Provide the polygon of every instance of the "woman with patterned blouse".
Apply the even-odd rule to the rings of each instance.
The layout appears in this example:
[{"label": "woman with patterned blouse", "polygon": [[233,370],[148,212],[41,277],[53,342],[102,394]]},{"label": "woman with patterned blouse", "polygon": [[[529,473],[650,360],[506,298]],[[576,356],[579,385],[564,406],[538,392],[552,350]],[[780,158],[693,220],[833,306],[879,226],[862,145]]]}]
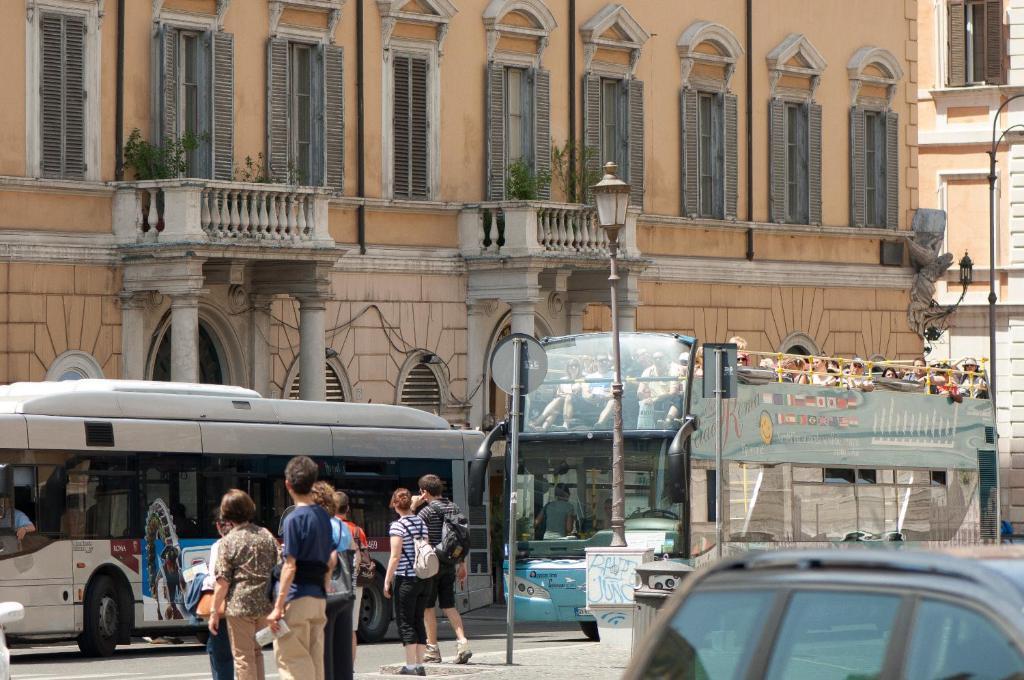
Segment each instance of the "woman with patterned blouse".
[{"label": "woman with patterned blouse", "polygon": [[249,494],[237,489],[231,489],[222,498],[220,509],[222,520],[234,523],[234,528],[221,540],[215,571],[217,579],[211,616],[208,625],[211,632],[216,634],[222,614],[226,616],[237,680],[265,680],[263,653],[255,638],[257,631],[266,625],[265,618],[273,608],[267,594],[267,588],[274,565],[279,559],[277,542],[267,529],[251,524],[257,510]]}]

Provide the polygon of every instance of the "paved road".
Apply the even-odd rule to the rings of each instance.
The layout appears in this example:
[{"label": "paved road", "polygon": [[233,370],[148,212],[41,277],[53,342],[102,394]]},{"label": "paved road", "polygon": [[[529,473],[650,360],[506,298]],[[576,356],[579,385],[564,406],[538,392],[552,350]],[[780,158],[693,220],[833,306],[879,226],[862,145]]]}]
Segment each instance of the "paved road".
[{"label": "paved road", "polygon": [[[73,645],[21,647],[12,650],[13,680],[197,680],[210,677],[205,649],[194,642],[180,645],[151,645],[140,641],[128,647],[119,647],[114,656],[108,659],[92,659],[83,657]],[[557,653],[562,647],[580,654],[597,645],[588,642],[577,626],[557,624],[520,624],[517,628],[516,651],[524,660],[533,655],[538,661]],[[467,628],[473,641],[475,671],[484,671],[504,662],[505,639],[504,610],[495,608],[474,612],[466,617]],[[356,665],[357,676],[375,677],[383,665],[401,662],[404,658],[398,639],[393,635],[385,642],[360,647]],[[454,655],[454,650],[453,637],[446,623],[441,622],[442,654]],[[277,678],[272,652],[267,652],[266,657],[269,678]],[[449,674],[463,668],[443,667],[431,674]],[[607,677],[618,677],[617,673]]]}]

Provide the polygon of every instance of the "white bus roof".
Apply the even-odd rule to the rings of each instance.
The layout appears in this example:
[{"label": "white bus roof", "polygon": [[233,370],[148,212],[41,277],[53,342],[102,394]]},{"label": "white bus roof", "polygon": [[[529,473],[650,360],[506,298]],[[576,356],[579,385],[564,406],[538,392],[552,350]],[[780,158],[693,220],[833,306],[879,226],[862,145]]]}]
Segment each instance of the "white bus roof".
[{"label": "white bus roof", "polygon": [[388,405],[269,399],[262,398],[258,392],[240,387],[169,382],[85,379],[59,382],[26,382],[0,386],[0,413],[46,416],[164,420],[216,421],[444,430],[451,429],[447,421],[435,415],[409,407]]}]

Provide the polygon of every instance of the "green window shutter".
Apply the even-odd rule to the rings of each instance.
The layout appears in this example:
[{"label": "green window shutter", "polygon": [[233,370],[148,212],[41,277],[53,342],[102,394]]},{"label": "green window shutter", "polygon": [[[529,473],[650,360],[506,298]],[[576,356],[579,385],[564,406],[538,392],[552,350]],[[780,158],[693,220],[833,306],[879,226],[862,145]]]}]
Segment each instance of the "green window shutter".
[{"label": "green window shutter", "polygon": [[[601,139],[601,77],[592,73],[584,75],[583,90],[584,105],[583,109],[584,147],[583,151],[585,176],[587,180],[586,200],[590,202],[591,194],[589,187],[591,179],[600,177],[602,161],[600,157]],[[580,200],[585,199],[581,195]]]},{"label": "green window shutter", "polygon": [[684,216],[692,218],[696,217],[699,211],[699,121],[698,112],[699,94],[696,90],[685,88],[680,91],[682,155],[681,153],[682,193],[682,210]]},{"label": "green window shutter", "polygon": [[899,220],[899,120],[898,113],[890,111],[885,114],[885,193],[886,227],[893,229],[898,228]]},{"label": "green window shutter", "polygon": [[996,541],[999,537],[999,529],[1000,519],[998,513],[998,457],[995,451],[985,450],[977,450],[979,478],[980,533],[983,540]]},{"label": "green window shutter", "polygon": [[486,66],[486,76],[487,80],[486,97],[487,116],[486,120],[487,132],[487,199],[494,201],[500,201],[505,199],[505,119],[505,67],[492,62]]},{"label": "green window shutter", "polygon": [[344,73],[343,64],[344,52],[343,48],[335,46],[325,46],[324,51],[324,69],[325,141],[326,185],[339,193],[343,192],[344,178]]},{"label": "green window shutter", "polygon": [[41,42],[40,67],[41,176],[68,179],[83,179],[85,172],[85,83],[84,79],[85,57],[85,23],[80,17],[43,12],[40,21]]},{"label": "green window shutter", "polygon": [[965,7],[962,0],[951,0],[948,5],[948,20],[947,24],[948,36],[948,85],[953,87],[966,85]]},{"label": "green window shutter", "polygon": [[[542,69],[536,69],[533,74],[534,87],[533,94],[534,111],[535,119],[533,134],[534,160],[534,170],[537,176],[546,176],[550,179],[551,167],[550,99],[550,71]],[[542,200],[550,200],[550,181],[538,186],[538,198]]]},{"label": "green window shutter", "polygon": [[394,194],[395,198],[408,198],[410,194],[410,81],[410,58],[402,55],[392,55],[393,66],[393,172]]},{"label": "green window shutter", "polygon": [[642,209],[645,189],[644,148],[644,88],[642,80],[630,79],[628,83],[628,173],[631,187],[631,204]]},{"label": "green window shutter", "polygon": [[212,40],[213,57],[212,62],[212,108],[213,112],[212,137],[212,152],[213,170],[212,175],[214,179],[229,181],[233,179],[234,169],[234,64],[233,34],[224,32],[214,32]]},{"label": "green window shutter", "polygon": [[159,72],[159,89],[157,117],[158,125],[158,140],[162,145],[166,139],[177,139],[179,135],[177,124],[178,120],[178,85],[177,81],[178,33],[177,29],[167,25],[161,25],[158,36],[160,65]]},{"label": "green window shutter", "polygon": [[426,199],[429,197],[429,142],[428,85],[427,79],[429,66],[426,58],[413,57],[410,66],[410,103],[411,161],[410,198]]},{"label": "green window shutter", "polygon": [[865,110],[861,107],[850,107],[850,226],[855,227],[861,227],[866,225],[866,174],[868,170],[866,166],[866,121]]},{"label": "green window shutter", "polygon": [[196,177],[211,178],[213,166],[213,99],[212,95],[213,57],[213,31],[208,31],[199,35],[197,39],[197,104],[199,145],[195,153],[196,161],[192,172]]},{"label": "green window shutter", "polygon": [[771,222],[780,223],[786,222],[788,212],[786,203],[787,199],[787,157],[786,134],[786,109],[785,102],[775,97],[769,103],[769,214]]},{"label": "green window shutter", "polygon": [[1002,0],[987,0],[985,6],[986,25],[985,30],[985,78],[987,84],[1003,84],[1003,71],[1002,67],[1003,55],[1003,26],[1002,21],[1003,15]]},{"label": "green window shutter", "polygon": [[724,125],[724,219],[734,221],[737,217],[738,177],[738,106],[737,95],[727,93],[723,95]]},{"label": "green window shutter", "polygon": [[310,137],[310,161],[309,176],[299,180],[310,186],[323,186],[325,182],[325,157],[326,151],[325,136],[326,132],[325,87],[325,45],[318,45],[310,51],[310,77],[309,84],[311,116]]},{"label": "green window shutter", "polygon": [[268,41],[267,58],[267,170],[272,180],[281,183],[287,183],[289,172],[289,69],[288,40],[273,38]]},{"label": "green window shutter", "polygon": [[808,223],[817,225],[822,223],[822,108],[819,104],[812,102],[807,105],[807,181],[807,189]]}]

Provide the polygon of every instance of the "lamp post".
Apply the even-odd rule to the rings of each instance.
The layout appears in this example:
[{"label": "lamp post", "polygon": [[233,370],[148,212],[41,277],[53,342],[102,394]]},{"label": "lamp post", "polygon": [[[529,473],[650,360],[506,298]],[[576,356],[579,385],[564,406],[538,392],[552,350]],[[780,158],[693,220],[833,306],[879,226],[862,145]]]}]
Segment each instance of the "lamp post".
[{"label": "lamp post", "polygon": [[1024,125],[1016,124],[1006,128],[997,138],[999,115],[1012,101],[1022,98],[1024,94],[1017,94],[1006,99],[998,108],[993,118],[992,144],[989,150],[990,169],[988,177],[989,193],[989,275],[990,291],[988,296],[989,310],[989,337],[990,347],[988,384],[989,388],[989,396],[994,409],[996,405],[997,394],[996,385],[996,304],[997,300],[996,285],[996,249],[995,245],[996,225],[995,221],[996,205],[995,183],[997,178],[996,173],[996,155],[998,147],[1002,140],[1011,130],[1016,129],[1024,130]]},{"label": "lamp post", "polygon": [[619,279],[617,271],[617,257],[619,232],[625,224],[630,192],[630,187],[617,177],[617,164],[609,162],[604,165],[605,173],[602,179],[592,187],[596,202],[599,225],[607,234],[610,263],[610,295],[612,346],[614,369],[614,380],[612,386],[613,413],[612,454],[612,505],[611,528],[612,532],[611,547],[626,547],[624,524],[624,455],[622,401],[623,388],[621,370],[619,329],[617,309],[617,286]]},{"label": "lamp post", "polygon": [[[962,287],[961,297],[952,305],[944,308],[933,299],[931,304],[933,308],[941,309],[941,313],[933,318],[934,325],[927,326],[924,333],[924,339],[929,342],[935,342],[940,339],[945,329],[946,321],[957,309],[964,299],[969,287],[973,281],[973,262],[966,250],[964,255],[958,263],[959,271],[959,282]],[[932,347],[926,346],[925,353],[929,353]]]}]

